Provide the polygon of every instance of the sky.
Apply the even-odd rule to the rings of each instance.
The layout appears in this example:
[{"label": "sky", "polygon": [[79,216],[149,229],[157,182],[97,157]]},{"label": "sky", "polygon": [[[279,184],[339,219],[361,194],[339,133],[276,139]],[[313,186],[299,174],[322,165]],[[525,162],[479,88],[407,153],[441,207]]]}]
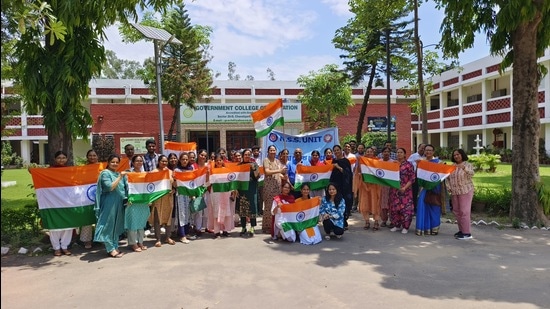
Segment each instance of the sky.
[{"label": "sky", "polygon": [[[327,64],[341,64],[339,56],[343,52],[335,48],[332,41],[337,29],[345,26],[352,15],[349,11],[348,0],[197,0],[185,2],[192,23],[212,27],[211,43],[213,59],[209,65],[212,70],[220,73],[216,80],[228,80],[228,62],[236,63],[236,72],[242,79],[251,74],[255,80],[268,80],[268,67],[274,72],[276,80],[284,81],[295,80],[300,76],[319,70]],[[135,60],[140,62],[154,55],[152,42],[141,41],[137,43],[129,44],[123,43],[115,25],[106,30],[107,40],[103,43],[106,49],[114,51],[119,59]],[[432,0],[420,6],[419,14],[420,18],[420,36],[426,48],[434,49],[433,45],[439,42],[441,37],[439,30],[444,13],[436,9]],[[483,35],[477,35],[474,47],[459,55],[459,62],[463,65],[489,55],[489,48]]]}]

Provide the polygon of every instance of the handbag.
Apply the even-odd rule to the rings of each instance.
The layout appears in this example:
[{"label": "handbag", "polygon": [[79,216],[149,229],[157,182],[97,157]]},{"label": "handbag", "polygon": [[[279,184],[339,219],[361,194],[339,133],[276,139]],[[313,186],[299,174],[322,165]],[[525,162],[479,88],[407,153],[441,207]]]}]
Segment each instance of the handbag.
[{"label": "handbag", "polygon": [[442,206],[440,193],[438,194],[430,190],[427,190],[425,195],[424,202],[431,205],[438,206]]},{"label": "handbag", "polygon": [[189,204],[189,208],[191,213],[195,213],[200,211],[206,208],[206,204],[203,196],[200,196],[190,200]]}]

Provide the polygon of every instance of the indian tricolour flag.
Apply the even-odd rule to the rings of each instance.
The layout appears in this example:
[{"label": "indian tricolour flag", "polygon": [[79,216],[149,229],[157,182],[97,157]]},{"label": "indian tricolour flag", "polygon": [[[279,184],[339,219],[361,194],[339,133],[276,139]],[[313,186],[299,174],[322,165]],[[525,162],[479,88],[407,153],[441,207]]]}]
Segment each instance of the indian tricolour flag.
[{"label": "indian tricolour flag", "polygon": [[163,171],[143,173],[128,173],[128,198],[129,202],[139,204],[149,204],[167,194],[171,191],[172,187],[170,175],[170,170],[163,170]]},{"label": "indian tricolour flag", "polygon": [[260,166],[259,169],[259,173],[258,186],[260,187],[264,185],[265,175],[264,167],[262,166]]},{"label": "indian tricolour flag", "polygon": [[177,182],[177,190],[180,195],[191,196],[202,196],[206,189],[205,185],[207,178],[207,166],[197,170],[180,172],[176,171],[174,173],[174,177]]},{"label": "indian tricolour flag", "polygon": [[95,224],[96,220],[94,209],[98,177],[100,172],[101,164],[92,164],[90,165],[55,168],[32,168],[30,169],[38,203],[39,211],[43,227],[47,229],[58,229],[71,228]]},{"label": "indian tricolour flag", "polygon": [[253,120],[256,133],[256,139],[267,135],[273,130],[275,126],[280,125],[284,125],[283,108],[283,103],[281,97],[265,106],[265,108],[251,113],[251,116]]},{"label": "indian tricolour flag", "polygon": [[308,183],[311,190],[316,190],[325,189],[329,183],[333,167],[332,165],[312,166],[297,165],[296,171],[295,184],[294,189],[299,191],[303,183]]},{"label": "indian tricolour flag", "polygon": [[349,160],[351,167],[352,172],[355,172],[355,170],[357,163],[357,157],[354,155],[352,154],[347,157],[348,161]]},{"label": "indian tricolour flag", "polygon": [[164,142],[163,154],[167,156],[171,153],[175,153],[178,157],[183,152],[195,152],[196,154],[197,148],[197,144],[194,142],[187,143],[177,142],[165,141],[167,142]]},{"label": "indian tricolour flag", "polygon": [[365,182],[383,185],[392,187],[398,189],[400,188],[399,162],[391,162],[379,160],[375,158],[359,157],[361,172],[364,183]]},{"label": "indian tricolour flag", "polygon": [[420,160],[417,165],[417,179],[419,186],[423,187],[427,189],[432,189],[438,185],[442,181],[446,178],[454,171],[456,167],[452,165],[448,165],[439,163],[430,162],[426,160]]},{"label": "indian tricolour flag", "polygon": [[249,183],[250,177],[250,164],[243,164],[241,165],[227,167],[213,168],[209,177],[209,181],[212,186],[213,192],[227,192],[235,190],[248,190]]},{"label": "indian tricolour flag", "polygon": [[299,232],[315,226],[318,222],[319,218],[319,206],[321,202],[320,197],[316,197],[290,204],[284,204],[281,206],[282,226],[283,231],[293,230]]}]

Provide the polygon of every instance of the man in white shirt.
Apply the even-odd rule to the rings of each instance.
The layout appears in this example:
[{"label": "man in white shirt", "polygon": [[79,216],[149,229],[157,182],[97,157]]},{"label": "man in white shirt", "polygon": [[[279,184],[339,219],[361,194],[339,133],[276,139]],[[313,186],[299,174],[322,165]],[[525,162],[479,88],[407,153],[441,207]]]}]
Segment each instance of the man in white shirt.
[{"label": "man in white shirt", "polygon": [[[426,144],[420,143],[417,148],[417,152],[410,155],[408,159],[409,162],[411,162],[414,168],[415,172],[416,172],[418,160],[419,162],[424,156],[424,149]],[[419,188],[416,179],[412,186],[413,193],[414,213],[416,213],[418,195],[419,191]]]}]

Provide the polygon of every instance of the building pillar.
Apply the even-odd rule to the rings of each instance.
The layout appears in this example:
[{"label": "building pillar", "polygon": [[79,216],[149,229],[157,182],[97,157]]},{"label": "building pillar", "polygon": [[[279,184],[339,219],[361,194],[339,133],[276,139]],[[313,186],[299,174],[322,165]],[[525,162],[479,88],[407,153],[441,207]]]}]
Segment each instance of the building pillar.
[{"label": "building pillar", "polygon": [[20,148],[21,152],[20,155],[22,158],[24,163],[30,163],[31,159],[32,145],[32,141],[30,140],[21,140],[20,143]]}]

